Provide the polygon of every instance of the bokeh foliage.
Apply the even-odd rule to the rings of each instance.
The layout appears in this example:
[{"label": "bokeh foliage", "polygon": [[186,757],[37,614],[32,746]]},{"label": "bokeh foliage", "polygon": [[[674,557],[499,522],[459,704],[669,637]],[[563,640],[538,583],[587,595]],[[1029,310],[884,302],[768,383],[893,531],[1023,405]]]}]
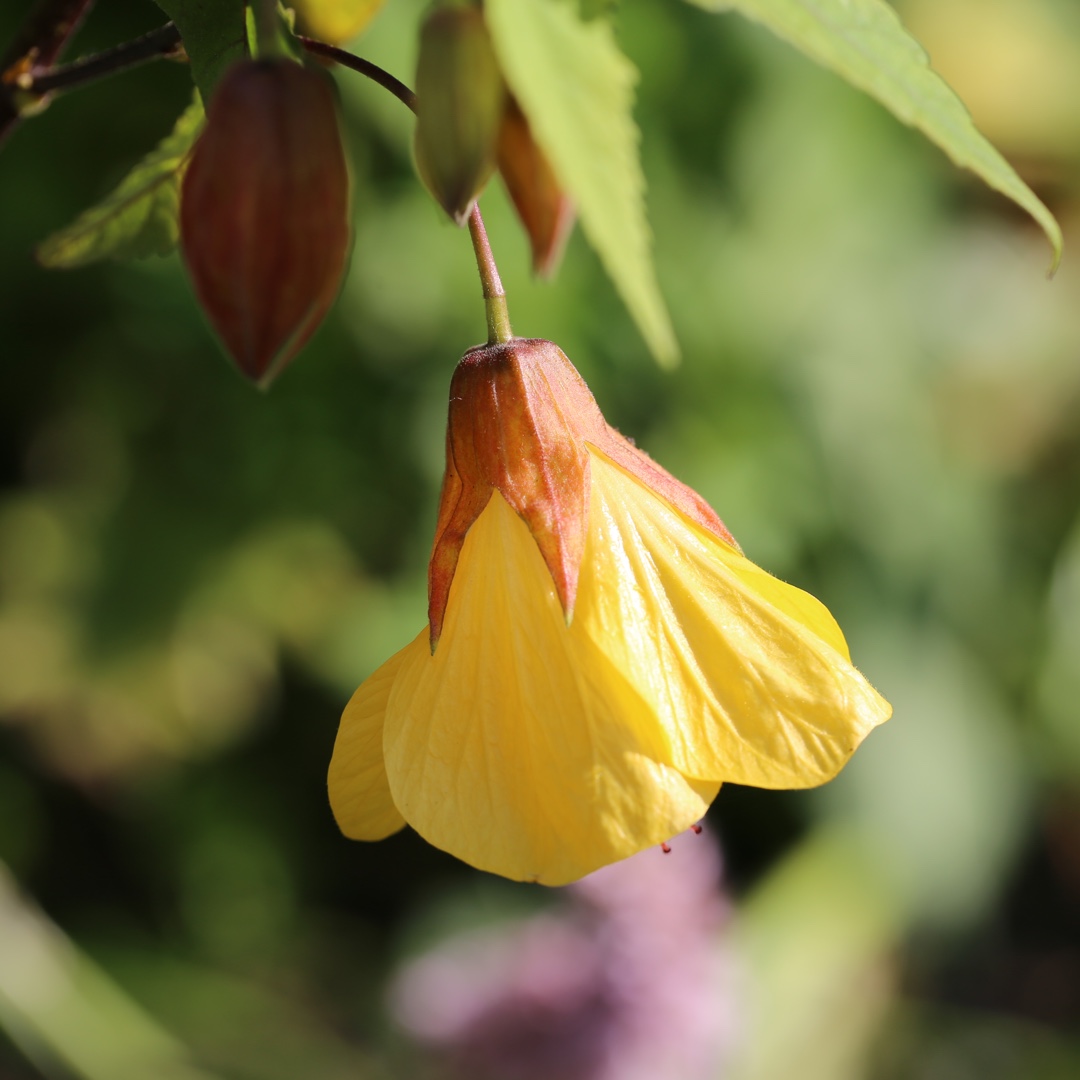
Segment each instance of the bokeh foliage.
[{"label": "bokeh foliage", "polygon": [[[555,339],[586,375],[609,419],[710,500],[754,560],[823,598],[838,616],[858,662],[897,708],[833,786],[804,796],[724,790],[713,811],[739,905],[732,933],[771,1026],[751,1037],[734,1075],[821,1076],[1058,1078],[1076,1074],[1080,971],[1080,514],[1080,276],[1068,259],[1051,285],[1039,232],[868,100],[749,24],[658,0],[636,0],[620,10],[618,39],[642,73],[637,106],[659,278],[685,358],[676,375],[657,371],[597,259],[577,234],[555,284],[536,284],[504,194],[494,185],[483,203],[519,333]],[[50,274],[32,262],[34,245],[114,186],[190,101],[184,68],[160,63],[63,99],[19,130],[0,155],[0,341],[0,855],[26,894],[0,907],[5,930],[35,902],[79,947],[82,1002],[159,1056],[154,1066],[256,1078],[393,1075],[405,1068],[380,1006],[383,981],[425,913],[456,889],[492,915],[546,898],[486,881],[406,834],[371,848],[338,838],[325,801],[324,774],[339,710],[352,688],[423,623],[425,566],[441,469],[446,388],[455,359],[483,335],[483,314],[466,236],[442,220],[412,173],[408,114],[373,85],[340,75],[355,186],[355,251],[342,299],[313,344],[268,394],[255,393],[227,367],[199,316],[175,256]],[[1079,136],[1071,112],[1053,113],[1080,55],[1080,30],[1069,4],[1055,0],[910,0],[899,6],[990,133],[1071,230],[1077,218]],[[0,1024],[42,1064],[94,1076],[76,1018],[69,1054],[27,999],[10,1004],[0,976]],[[356,47],[393,72],[411,73],[419,2],[393,0]],[[152,4],[103,4],[78,40],[79,50],[102,47],[156,25]],[[0,1072],[35,1077],[22,1052],[0,1043]],[[997,95],[987,66],[1017,80]],[[21,12],[0,9],[0,39]]]}]

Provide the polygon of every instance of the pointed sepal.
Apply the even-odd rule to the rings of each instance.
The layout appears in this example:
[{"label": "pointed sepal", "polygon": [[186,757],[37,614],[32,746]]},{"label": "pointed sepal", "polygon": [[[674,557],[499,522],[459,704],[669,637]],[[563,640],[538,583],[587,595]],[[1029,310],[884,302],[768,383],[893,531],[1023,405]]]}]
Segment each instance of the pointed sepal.
[{"label": "pointed sepal", "polygon": [[445,472],[429,572],[429,626],[432,652],[438,642],[458,560],[468,532],[496,490],[527,525],[543,557],[568,623],[572,618],[588,524],[591,444],[663,497],[691,520],[737,548],[734,539],[709,505],[606,423],[588,386],[559,347],[543,339],[515,339],[508,343],[480,346],[468,351],[459,363],[451,383]]}]

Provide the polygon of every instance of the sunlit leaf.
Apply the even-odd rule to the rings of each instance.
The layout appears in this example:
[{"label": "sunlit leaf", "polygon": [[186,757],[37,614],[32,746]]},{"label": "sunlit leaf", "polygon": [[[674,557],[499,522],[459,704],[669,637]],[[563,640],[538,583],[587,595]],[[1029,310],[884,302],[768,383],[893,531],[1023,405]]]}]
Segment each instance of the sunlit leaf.
[{"label": "sunlit leaf", "polygon": [[677,359],[677,344],[655,275],[644,198],[645,185],[638,154],[639,133],[632,115],[636,70],[618,48],[607,20],[580,21],[576,4],[565,0],[486,0],[485,13],[503,73],[530,124],[532,133],[576,206],[584,230],[659,362],[669,364]]},{"label": "sunlit leaf", "polygon": [[159,6],[176,25],[180,32],[184,48],[190,61],[193,78],[205,101],[209,101],[213,88],[228,67],[246,56],[246,31],[245,6],[238,0],[229,3],[222,0],[157,0]]},{"label": "sunlit leaf", "polygon": [[0,969],[0,1027],[48,1075],[78,1076],[86,1080],[119,1080],[124,1077],[152,1077],[171,1080],[214,1080],[214,1076],[193,1064],[189,1051],[155,1021],[134,999],[19,891],[7,868],[0,862],[0,954],[5,957]]},{"label": "sunlit leaf", "polygon": [[992,188],[1007,196],[1030,214],[1044,230],[1052,246],[1054,268],[1060,259],[1062,246],[1061,229],[1051,213],[975,126],[963,103],[929,65],[929,58],[917,41],[906,32],[892,8],[883,0],[690,0],[711,11],[736,10],[763,25],[880,102],[905,123],[915,127],[946,152],[957,165],[970,169]]},{"label": "sunlit leaf", "polygon": [[178,235],[178,212],[180,180],[188,154],[203,124],[204,115],[201,103],[197,99],[178,119],[172,132],[149,154],[138,163],[109,195],[79,216],[70,226],[55,233],[40,245],[36,253],[39,263],[50,268],[73,268],[108,257],[133,258],[166,254],[176,246]]}]

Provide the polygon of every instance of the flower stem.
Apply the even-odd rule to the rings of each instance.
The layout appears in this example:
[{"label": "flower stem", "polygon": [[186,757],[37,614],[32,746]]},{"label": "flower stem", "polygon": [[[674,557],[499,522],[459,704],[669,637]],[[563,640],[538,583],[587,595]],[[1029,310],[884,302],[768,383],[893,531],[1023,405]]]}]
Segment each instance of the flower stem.
[{"label": "flower stem", "polygon": [[[474,204],[469,220],[469,229],[482,285],[488,329],[488,344],[507,343],[513,339],[504,289],[492,252],[478,204]],[[338,47],[299,35],[298,40],[308,52],[333,60],[370,79],[389,91],[415,113],[417,109],[417,95],[401,81],[377,65]]]},{"label": "flower stem", "polygon": [[254,22],[255,40],[251,43],[257,59],[271,59],[287,57],[289,53],[282,31],[282,24],[277,0],[251,0],[250,7],[251,15]]},{"label": "flower stem", "polygon": [[417,107],[417,96],[409,87],[378,65],[338,47],[299,34],[297,39],[306,51],[333,60],[377,83],[396,97],[415,114]]},{"label": "flower stem", "polygon": [[489,345],[509,343],[513,338],[504,289],[493,255],[478,204],[475,203],[469,218],[469,229],[483,290],[488,328],[488,341]]}]

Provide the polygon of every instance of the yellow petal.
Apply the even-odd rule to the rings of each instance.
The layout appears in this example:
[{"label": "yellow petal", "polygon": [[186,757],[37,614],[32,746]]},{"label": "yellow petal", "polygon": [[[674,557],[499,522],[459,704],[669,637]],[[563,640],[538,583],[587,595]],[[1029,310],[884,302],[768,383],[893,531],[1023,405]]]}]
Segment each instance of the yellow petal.
[{"label": "yellow petal", "polygon": [[380,840],[401,829],[406,822],[395,806],[389,789],[383,755],[383,725],[387,700],[405,655],[403,649],[393,656],[360,685],[345,708],[338,731],[328,775],[329,796],[334,816],[342,832],[350,838],[360,840]]},{"label": "yellow petal", "polygon": [[834,777],[869,730],[889,717],[891,708],[851,664],[844,639],[828,611],[815,598],[766,574],[728,545],[694,523],[592,447],[592,494],[588,535],[572,634],[580,643],[583,664],[589,647],[610,661],[613,680],[625,680],[655,713],[669,739],[668,761],[686,775],[767,787],[807,787]]},{"label": "yellow petal", "polygon": [[393,800],[412,826],[428,841],[478,867],[516,879],[562,884],[676,834],[703,816],[719,785],[689,780],[657,759],[667,753],[667,740],[651,711],[627,684],[613,687],[601,671],[580,662],[549,572],[527,527],[496,492],[468,533],[458,562],[437,651],[431,656],[427,629],[407,648],[387,705],[384,745]]}]

